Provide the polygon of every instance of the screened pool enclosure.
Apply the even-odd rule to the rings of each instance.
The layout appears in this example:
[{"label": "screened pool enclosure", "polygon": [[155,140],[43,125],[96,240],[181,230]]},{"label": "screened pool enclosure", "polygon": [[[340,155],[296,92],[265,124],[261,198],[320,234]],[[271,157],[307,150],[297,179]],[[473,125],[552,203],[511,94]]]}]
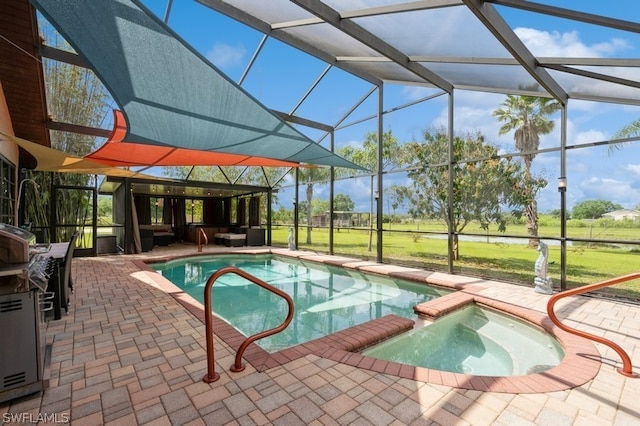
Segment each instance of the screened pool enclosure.
[{"label": "screened pool enclosure", "polygon": [[[243,1],[200,0],[193,2],[119,0],[88,5],[78,0],[62,7],[50,0],[33,0],[35,6],[67,40],[79,56],[51,45],[40,49],[47,61],[63,61],[94,70],[113,97],[113,107],[124,112],[129,141],[143,145],[257,157],[264,162],[203,164],[188,160],[167,164],[151,161],[146,166],[169,167],[173,177],[265,186],[263,221],[273,245],[287,246],[291,234],[296,248],[362,257],[385,263],[420,264],[430,269],[532,283],[537,240],[549,245],[550,275],[556,287],[575,286],[634,271],[640,240],[640,225],[630,219],[575,216],[574,207],[593,198],[610,202],[610,210],[635,210],[640,183],[636,133],[623,130],[640,114],[640,63],[635,50],[640,44],[640,10],[615,1],[605,17],[597,5],[568,2],[526,2],[513,0],[365,1],[311,0]],[[222,50],[212,50],[209,39],[244,52],[238,66],[228,66]],[[634,286],[619,291],[626,297],[639,298]],[[150,57],[154,73],[137,59]],[[163,41],[133,44],[132,40],[153,40],[155,36]],[[608,121],[606,130],[596,120]]]}]

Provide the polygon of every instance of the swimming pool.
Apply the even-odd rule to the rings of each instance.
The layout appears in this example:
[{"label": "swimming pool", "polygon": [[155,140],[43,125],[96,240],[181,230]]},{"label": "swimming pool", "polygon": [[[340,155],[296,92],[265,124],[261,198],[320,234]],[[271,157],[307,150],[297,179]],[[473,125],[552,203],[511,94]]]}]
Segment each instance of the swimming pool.
[{"label": "swimming pool", "polygon": [[363,355],[410,365],[445,371],[483,376],[517,376],[543,372],[559,364],[564,356],[564,350],[557,340],[547,333],[516,318],[474,305],[470,305],[437,320],[432,324],[408,332],[364,351]]},{"label": "swimming pool", "polygon": [[[294,300],[295,311],[293,320],[287,329],[280,333],[257,341],[258,345],[270,353],[315,339],[390,314],[415,319],[413,306],[450,293],[450,290],[404,280],[390,278],[312,262],[269,255],[250,255],[245,254],[185,258],[150,266],[202,304],[206,281],[215,271],[226,266],[235,266],[288,293]],[[247,336],[275,327],[283,321],[287,311],[286,302],[281,298],[234,274],[227,274],[218,279],[213,287],[212,294],[213,312],[242,333]]]}]

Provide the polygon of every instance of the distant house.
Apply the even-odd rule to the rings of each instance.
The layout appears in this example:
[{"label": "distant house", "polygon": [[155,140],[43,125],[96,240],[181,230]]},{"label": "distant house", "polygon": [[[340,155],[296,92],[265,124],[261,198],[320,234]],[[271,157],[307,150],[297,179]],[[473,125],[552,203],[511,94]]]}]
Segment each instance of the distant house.
[{"label": "distant house", "polygon": [[603,214],[602,216],[603,218],[612,219],[618,221],[624,220],[628,220],[637,221],[640,216],[640,211],[625,209],[621,209],[623,210],[618,210]]}]

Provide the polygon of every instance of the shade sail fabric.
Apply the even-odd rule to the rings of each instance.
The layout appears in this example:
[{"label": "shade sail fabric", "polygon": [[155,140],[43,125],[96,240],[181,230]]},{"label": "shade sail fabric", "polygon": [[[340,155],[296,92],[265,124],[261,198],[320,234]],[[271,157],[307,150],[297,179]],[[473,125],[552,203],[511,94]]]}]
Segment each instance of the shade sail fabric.
[{"label": "shade sail fabric", "polygon": [[126,134],[126,123],[122,112],[114,110],[114,129],[108,140],[99,149],[84,157],[110,166],[240,166],[298,167],[299,163],[290,162],[260,157],[204,151],[134,143],[123,141]]},{"label": "shade sail fabric", "polygon": [[135,143],[246,155],[295,162],[353,168],[361,168],[333,153],[314,142],[275,115],[217,69],[179,37],[137,0],[88,1],[84,0],[32,0],[33,4],[61,33],[77,52],[87,60],[108,89],[126,117],[127,131],[124,140]]},{"label": "shade sail fabric", "polygon": [[34,157],[37,161],[37,165],[34,170],[39,171],[88,174],[123,177],[150,178],[155,179],[155,177],[133,171],[112,167],[87,159],[74,156],[67,153],[44,146],[0,131],[0,141],[10,141],[16,144]]}]

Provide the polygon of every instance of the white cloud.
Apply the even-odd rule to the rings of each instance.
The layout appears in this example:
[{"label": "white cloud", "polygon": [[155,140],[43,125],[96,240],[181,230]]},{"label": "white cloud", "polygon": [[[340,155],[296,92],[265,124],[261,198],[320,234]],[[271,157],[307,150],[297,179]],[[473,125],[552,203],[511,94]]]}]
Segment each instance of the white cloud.
[{"label": "white cloud", "polygon": [[206,54],[207,59],[218,68],[225,69],[236,67],[242,64],[246,51],[244,47],[239,45],[234,46],[222,43],[215,43],[212,47]]},{"label": "white cloud", "polygon": [[626,40],[618,38],[613,38],[608,42],[595,44],[591,47],[597,51],[604,52],[602,53],[608,55],[612,54],[621,50],[625,50],[631,48],[630,44]]},{"label": "white cloud", "polygon": [[580,132],[575,135],[569,144],[583,144],[596,142],[605,141],[609,139],[609,135],[603,131],[592,129]]},{"label": "white cloud", "polygon": [[[578,32],[574,31],[562,33],[557,31],[548,32],[530,28],[516,28],[514,31],[534,55],[544,57],[610,57],[620,52],[632,48],[631,44],[620,38],[612,38],[606,41],[596,43],[589,45],[582,41]],[[558,82],[570,92],[588,93],[594,95],[627,97],[634,98],[638,96],[637,91],[624,86],[601,81],[595,81],[588,79],[577,79],[572,76],[561,73],[552,73]],[[625,67],[618,69],[609,69],[605,71],[616,77],[637,81],[640,77],[640,72],[633,68]],[[596,72],[602,71],[597,67],[584,67]]]},{"label": "white cloud", "polygon": [[640,176],[640,164],[630,164],[626,166],[625,169],[633,174],[638,175]]},{"label": "white cloud", "polygon": [[579,112],[584,112],[597,113],[602,110],[603,106],[607,105],[600,102],[588,101],[576,99],[571,99],[568,104],[568,109],[574,112],[581,111]]},{"label": "white cloud", "polygon": [[404,96],[410,101],[416,101],[423,98],[427,97],[433,93],[433,90],[434,89],[420,86],[404,86],[401,91]]},{"label": "white cloud", "polygon": [[363,144],[363,140],[359,140],[351,139],[352,140],[340,141],[340,147],[343,147],[350,146],[354,148],[358,149],[362,148]]},{"label": "white cloud", "polygon": [[537,56],[564,57],[594,57],[609,56],[616,52],[630,48],[630,46],[625,40],[617,38],[613,38],[608,41],[597,43],[592,45],[588,45],[582,42],[577,31],[574,31],[562,33],[557,31],[548,32],[530,28],[525,28],[521,27],[513,30],[532,53]]},{"label": "white cloud", "polygon": [[571,169],[571,173],[575,175],[581,175],[590,171],[593,169],[593,166],[584,162],[571,161],[570,164]]},{"label": "white cloud", "polygon": [[[344,194],[349,196],[354,203],[354,211],[365,212],[369,211],[371,200],[370,196],[371,192],[371,179],[368,177],[359,177],[361,178],[346,179],[340,180],[336,182],[334,190],[335,190],[335,194]],[[374,182],[374,188],[375,186],[375,180]]]},{"label": "white cloud", "polygon": [[631,182],[608,178],[594,177],[589,177],[575,183],[583,195],[582,200],[588,199],[601,200],[607,200],[615,203],[620,204],[626,208],[630,208],[635,205],[640,197],[640,190]]},{"label": "white cloud", "polygon": [[[514,30],[524,43],[537,56],[597,57],[609,56],[617,52],[631,48],[628,42],[619,38],[612,38],[598,43],[588,44],[582,41],[579,32],[575,31],[564,32],[554,31],[542,31],[537,29],[520,27]],[[512,135],[498,136],[499,124],[491,114],[499,105],[505,95],[477,92],[457,91],[455,98],[455,128],[461,129],[479,130],[491,140],[496,140],[508,149],[509,144],[513,144]],[[568,144],[582,140],[587,141],[606,140],[609,136],[604,132],[589,130],[571,136],[572,128],[568,127]],[[595,113],[601,112],[602,105],[594,102],[584,102],[575,100],[570,103],[569,108],[573,112],[589,111]],[[553,133],[541,137],[541,148],[559,146],[559,122]],[[406,87],[402,92],[408,99],[413,100],[425,96],[429,89],[417,87]],[[448,109],[444,107],[437,118],[432,121],[433,126],[447,125],[448,119]],[[610,84],[601,89],[611,90]]]}]

